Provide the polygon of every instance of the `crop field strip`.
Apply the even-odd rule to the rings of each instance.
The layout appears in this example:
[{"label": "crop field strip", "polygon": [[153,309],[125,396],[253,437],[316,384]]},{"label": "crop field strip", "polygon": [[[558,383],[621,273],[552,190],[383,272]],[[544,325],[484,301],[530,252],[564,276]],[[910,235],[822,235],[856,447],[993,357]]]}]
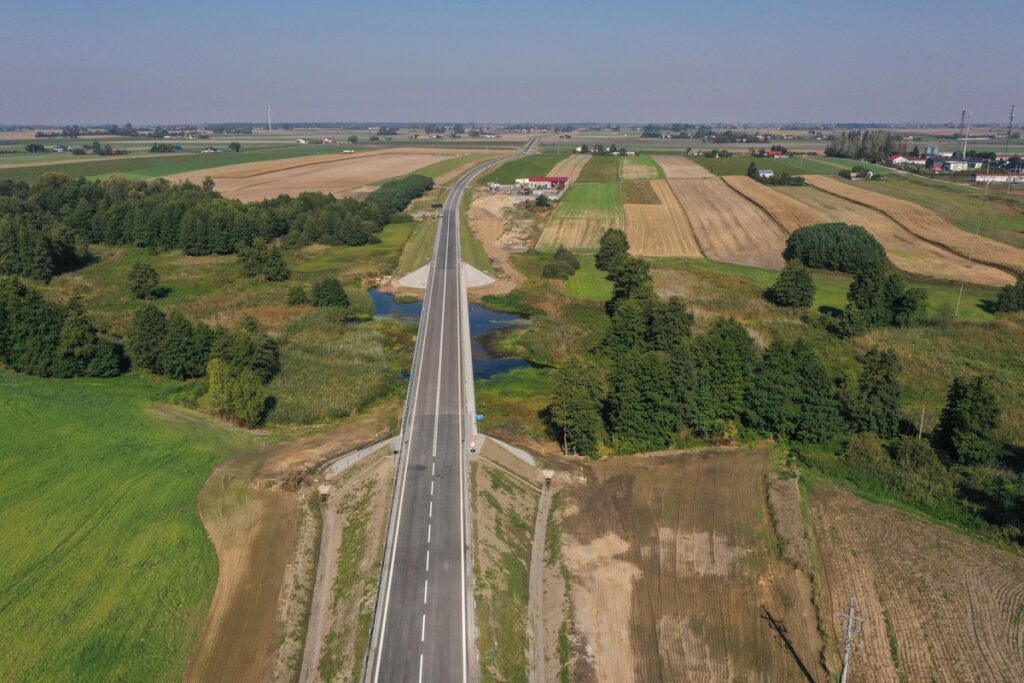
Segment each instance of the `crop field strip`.
[{"label": "crop field strip", "polygon": [[622,164],[620,157],[606,155],[596,155],[590,157],[577,179],[577,183],[594,183],[617,182],[620,180],[620,172]]},{"label": "crop field strip", "polygon": [[800,201],[828,217],[830,221],[864,226],[882,245],[896,267],[907,272],[941,280],[963,281],[992,286],[1001,286],[1013,281],[1011,277],[1004,271],[978,263],[971,263],[966,259],[942,247],[919,238],[891,218],[880,211],[819,189],[812,185],[803,187],[778,187],[777,191]]},{"label": "crop field strip", "polygon": [[553,167],[557,164],[569,158],[569,154],[540,153],[514,158],[479,178],[477,183],[482,185],[487,183],[512,184],[520,178],[550,175]]},{"label": "crop field strip", "polygon": [[622,183],[624,200],[628,195],[627,187],[639,185],[646,187],[657,202],[634,203],[627,200],[623,205],[625,222],[624,228],[630,243],[630,252],[636,255],[657,257],[670,256],[702,257],[701,253],[689,221],[666,180],[652,180],[646,183],[632,182]]},{"label": "crop field strip", "polygon": [[779,192],[747,176],[724,176],[724,182],[768,213],[783,229],[790,233],[800,227],[829,222],[827,216],[795,199]]},{"label": "crop field strip", "polygon": [[570,187],[552,214],[537,243],[537,249],[553,249],[559,247],[591,249],[596,247],[601,236],[609,228],[623,228],[625,220],[620,189],[618,183],[607,182],[603,183],[581,183]]},{"label": "crop field strip", "polygon": [[817,188],[880,211],[923,240],[939,245],[952,252],[979,262],[1018,273],[1024,272],[1024,249],[1014,248],[982,236],[975,236],[951,224],[930,210],[910,202],[866,190],[835,178],[819,177],[809,177],[808,182]]},{"label": "crop field strip", "polygon": [[662,170],[650,155],[643,154],[638,156],[628,157],[623,158],[622,175],[623,180],[641,180],[662,179],[665,177]]},{"label": "crop field strip", "polygon": [[569,178],[569,184],[575,183],[589,159],[588,155],[578,154],[573,154],[554,165],[549,172],[551,176],[560,176]]},{"label": "crop field strip", "polygon": [[[866,623],[853,670],[858,680],[1008,681],[1018,679],[1024,657],[1024,558],[889,507],[869,503],[840,488],[825,487],[812,494],[810,510],[831,601],[824,611],[830,614],[846,609],[853,595]],[[832,626],[837,642],[841,642],[838,619]]]}]

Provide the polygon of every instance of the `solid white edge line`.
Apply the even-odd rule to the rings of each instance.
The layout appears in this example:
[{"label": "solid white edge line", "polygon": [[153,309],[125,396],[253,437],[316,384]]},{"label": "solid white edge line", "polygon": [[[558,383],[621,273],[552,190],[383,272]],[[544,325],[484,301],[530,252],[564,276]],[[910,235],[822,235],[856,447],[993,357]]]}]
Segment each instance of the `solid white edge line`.
[{"label": "solid white edge line", "polygon": [[[422,382],[423,368],[417,368],[416,385],[414,389],[413,398],[412,414],[409,426],[409,437],[406,441],[401,487],[399,495],[399,505],[396,514],[396,523],[394,532],[390,566],[388,570],[388,580],[383,608],[380,632],[378,639],[378,649],[373,681],[377,683],[379,679],[388,614],[400,528],[409,463],[416,421],[415,416]],[[418,334],[423,334],[424,344],[426,344],[427,332],[430,326],[430,312],[432,308],[432,298],[428,295],[433,293],[435,276],[428,281],[428,289],[425,293],[426,304],[421,315],[422,323],[422,330],[418,330]]]},{"label": "solid white edge line", "polygon": [[[460,591],[461,606],[462,664],[462,682],[466,683],[468,674],[467,650],[468,630],[466,607],[466,553],[465,530],[465,477],[463,463],[463,428],[464,410],[463,381],[472,381],[472,377],[468,378],[462,377],[458,385],[460,419],[458,421],[458,435],[459,488],[460,506],[460,558],[461,576]],[[457,282],[460,288],[459,319],[459,370],[460,374],[464,372],[463,354],[465,350],[462,345],[462,317],[465,312],[462,305],[462,289],[461,274],[462,270],[460,244],[460,240],[456,245],[456,253],[459,260]],[[461,229],[456,213],[456,227],[459,229],[457,238],[461,238]]]}]

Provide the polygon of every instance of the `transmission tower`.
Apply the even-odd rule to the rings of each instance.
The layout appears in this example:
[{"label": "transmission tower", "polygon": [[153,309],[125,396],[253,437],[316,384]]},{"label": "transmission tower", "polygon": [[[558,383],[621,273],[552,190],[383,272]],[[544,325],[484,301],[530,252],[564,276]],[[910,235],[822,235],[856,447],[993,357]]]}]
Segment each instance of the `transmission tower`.
[{"label": "transmission tower", "polygon": [[843,612],[837,613],[845,623],[845,642],[841,678],[839,683],[847,683],[851,659],[857,646],[856,641],[863,632],[863,618],[856,613],[856,601],[855,597],[850,597],[850,604],[848,612]]},{"label": "transmission tower", "polygon": [[272,131],[271,114],[271,108],[268,104],[267,110],[268,128],[268,132]]},{"label": "transmission tower", "polygon": [[964,109],[962,113],[961,126],[961,131],[963,135],[963,144],[962,159],[966,159],[966,156],[970,127],[971,112]]},{"label": "transmission tower", "polygon": [[1011,105],[1009,120],[1007,131],[1006,143],[1005,148],[1005,154],[1008,155],[1009,154],[1010,142],[1012,133],[1015,114],[1015,105]]}]

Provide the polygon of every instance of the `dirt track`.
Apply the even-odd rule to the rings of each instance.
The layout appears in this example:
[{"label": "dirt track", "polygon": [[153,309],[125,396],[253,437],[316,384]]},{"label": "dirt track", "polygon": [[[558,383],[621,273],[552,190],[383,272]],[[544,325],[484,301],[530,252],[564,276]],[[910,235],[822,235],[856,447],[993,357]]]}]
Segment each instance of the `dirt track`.
[{"label": "dirt track", "polygon": [[[1019,681],[1024,659],[1024,558],[887,507],[872,504],[838,488],[824,487],[815,492],[809,505],[830,594],[829,614],[847,609],[851,595],[867,620],[849,681],[865,681]],[[838,643],[840,624],[836,618],[831,625]],[[893,646],[901,663],[895,662]]]},{"label": "dirt track", "polygon": [[746,450],[721,449],[668,455],[623,457],[583,466],[588,481],[567,486],[563,538],[565,563],[574,576],[572,594],[576,629],[592,656],[593,678],[599,681],[804,681],[795,662],[760,616],[762,603],[784,622],[800,654],[819,680],[827,680],[819,662],[821,650],[808,577],[777,557],[765,503],[765,453]]},{"label": "dirt track", "polygon": [[1012,282],[1013,278],[1008,273],[983,264],[972,263],[948,250],[919,238],[884,213],[814,187],[782,187],[778,191],[798,200],[815,210],[827,216],[829,220],[863,226],[882,244],[892,262],[903,271],[929,277],[956,281],[961,279],[980,284],[1001,286]]},{"label": "dirt track", "polygon": [[790,233],[800,227],[828,222],[827,216],[793,198],[779,192],[751,178],[744,176],[726,176],[722,178],[728,185],[764,210],[785,230]]},{"label": "dirt track", "polygon": [[782,257],[786,235],[782,228],[761,209],[725,184],[719,177],[701,179],[670,179],[668,182],[686,213],[697,241],[704,255],[714,260],[766,268],[780,268],[785,264]]},{"label": "dirt track", "polygon": [[951,224],[932,211],[917,204],[883,195],[838,179],[822,176],[808,176],[807,182],[817,188],[882,212],[910,232],[922,239],[942,246],[958,255],[980,262],[1011,270],[1016,273],[1024,273],[1024,250],[1013,247],[982,236],[976,236]]},{"label": "dirt track", "polygon": [[565,176],[569,178],[569,185],[575,182],[583,168],[590,159],[590,155],[582,154],[574,154],[569,157],[557,163],[551,170],[548,175],[553,176]]},{"label": "dirt track", "polygon": [[629,240],[631,253],[642,256],[680,256],[700,258],[701,254],[688,219],[665,180],[651,180],[650,184],[661,203],[655,204],[624,204],[625,223],[624,228]]},{"label": "dirt track", "polygon": [[377,184],[386,179],[407,174],[455,155],[438,150],[423,151],[397,149],[381,152],[347,155],[332,155],[326,160],[322,157],[306,158],[254,163],[175,175],[168,178],[173,181],[189,181],[200,184],[206,176],[212,177],[217,191],[229,198],[245,201],[257,201],[285,194],[294,196],[304,192],[325,192],[339,197],[365,195]]}]

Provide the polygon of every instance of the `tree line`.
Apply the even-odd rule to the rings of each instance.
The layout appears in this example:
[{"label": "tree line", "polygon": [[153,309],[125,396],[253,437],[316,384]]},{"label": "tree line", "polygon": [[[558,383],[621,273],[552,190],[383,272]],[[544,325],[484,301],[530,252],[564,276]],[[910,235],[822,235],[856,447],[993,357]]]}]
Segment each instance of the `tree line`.
[{"label": "tree line", "polygon": [[44,280],[74,267],[85,256],[89,244],[127,245],[159,249],[181,249],[189,255],[229,254],[250,246],[257,240],[271,241],[284,236],[294,244],[322,243],[336,245],[360,245],[378,241],[377,233],[403,210],[408,203],[434,186],[430,177],[415,175],[389,181],[361,201],[319,193],[304,193],[295,198],[283,196],[250,204],[223,198],[213,190],[212,180],[198,186],[190,183],[172,184],[165,180],[143,181],[116,177],[94,182],[61,174],[45,174],[32,186],[18,182],[0,182],[0,275],[16,275]]},{"label": "tree line", "polygon": [[900,150],[900,138],[883,130],[862,130],[860,131],[843,131],[833,138],[825,150],[826,156],[863,160],[874,163],[882,162],[891,154]]}]

